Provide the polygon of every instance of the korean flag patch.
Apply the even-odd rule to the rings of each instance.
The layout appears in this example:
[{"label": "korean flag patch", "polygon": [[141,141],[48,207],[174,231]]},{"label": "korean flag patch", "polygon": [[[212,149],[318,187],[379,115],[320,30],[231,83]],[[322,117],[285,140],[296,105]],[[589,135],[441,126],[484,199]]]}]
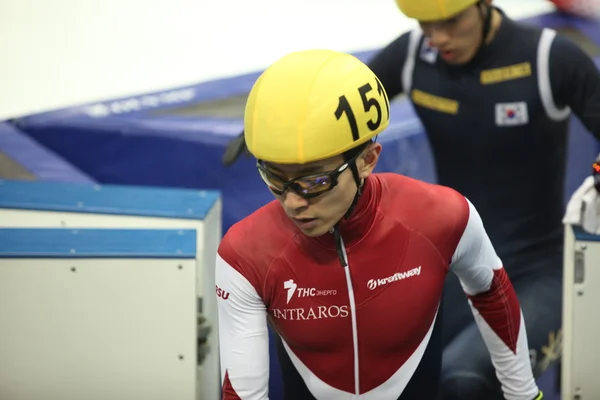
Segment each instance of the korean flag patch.
[{"label": "korean flag patch", "polygon": [[519,126],[528,124],[529,120],[527,104],[526,102],[517,102],[513,103],[497,103],[495,106],[495,117],[497,126]]}]

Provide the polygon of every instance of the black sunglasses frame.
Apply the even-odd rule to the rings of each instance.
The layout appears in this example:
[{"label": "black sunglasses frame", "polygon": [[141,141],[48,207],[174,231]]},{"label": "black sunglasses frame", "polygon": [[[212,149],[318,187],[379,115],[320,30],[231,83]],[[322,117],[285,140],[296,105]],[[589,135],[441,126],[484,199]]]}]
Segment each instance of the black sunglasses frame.
[{"label": "black sunglasses frame", "polygon": [[[275,189],[265,181],[270,190],[275,194],[281,196],[289,189],[302,198],[309,199],[315,198],[330,191],[338,185],[339,181],[339,176],[350,166],[352,162],[355,162],[362,152],[360,152],[333,170],[331,171],[318,174],[301,176],[288,181],[284,181],[280,177],[273,173],[263,166],[261,160],[257,160],[257,167],[260,175],[261,171],[282,181],[283,185],[283,190]],[[313,177],[328,177],[331,181],[331,185],[325,190],[315,193],[303,193],[301,186],[296,182]]]}]

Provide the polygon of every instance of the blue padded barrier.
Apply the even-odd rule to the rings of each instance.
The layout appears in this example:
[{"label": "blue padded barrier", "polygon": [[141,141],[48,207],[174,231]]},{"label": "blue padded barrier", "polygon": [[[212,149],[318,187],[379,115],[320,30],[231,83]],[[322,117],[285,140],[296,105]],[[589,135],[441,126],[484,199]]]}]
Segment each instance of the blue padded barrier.
[{"label": "blue padded barrier", "polygon": [[24,134],[8,123],[0,122],[0,152],[3,158],[3,164],[4,170],[0,172],[0,176],[6,178],[48,181],[55,181],[85,183],[92,183],[94,180],[82,172],[76,167],[70,164],[60,156],[47,149],[28,136]]}]

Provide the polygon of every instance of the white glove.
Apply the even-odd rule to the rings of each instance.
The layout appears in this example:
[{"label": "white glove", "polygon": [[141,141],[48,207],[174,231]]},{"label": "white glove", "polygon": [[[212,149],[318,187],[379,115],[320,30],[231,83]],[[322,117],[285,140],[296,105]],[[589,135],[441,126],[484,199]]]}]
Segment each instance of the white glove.
[{"label": "white glove", "polygon": [[568,203],[566,211],[562,223],[581,226],[584,231],[593,234],[600,235],[600,195],[594,186],[594,177],[590,175],[574,193]]}]

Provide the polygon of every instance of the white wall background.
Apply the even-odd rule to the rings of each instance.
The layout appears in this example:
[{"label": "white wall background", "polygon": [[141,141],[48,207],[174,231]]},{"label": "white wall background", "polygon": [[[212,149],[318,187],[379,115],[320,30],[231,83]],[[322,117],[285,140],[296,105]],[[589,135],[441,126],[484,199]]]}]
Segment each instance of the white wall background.
[{"label": "white wall background", "polygon": [[[288,52],[314,47],[345,51],[363,50],[382,46],[415,24],[400,14],[393,0],[206,0],[0,0],[0,120],[95,101],[165,89],[261,69]],[[553,10],[553,4],[547,0],[495,0],[513,18],[526,17]]]}]

